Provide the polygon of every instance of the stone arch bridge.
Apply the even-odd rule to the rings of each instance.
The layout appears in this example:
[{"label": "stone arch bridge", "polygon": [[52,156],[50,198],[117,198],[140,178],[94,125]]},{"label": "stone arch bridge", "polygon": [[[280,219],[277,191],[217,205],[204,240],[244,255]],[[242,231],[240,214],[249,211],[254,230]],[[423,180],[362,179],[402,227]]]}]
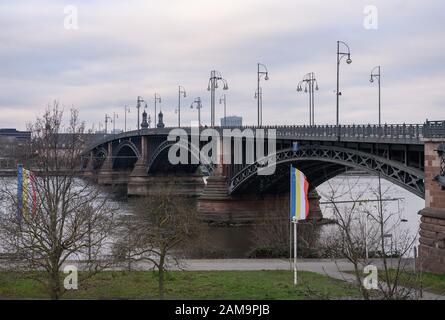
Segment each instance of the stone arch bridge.
[{"label": "stone arch bridge", "polygon": [[[402,124],[379,126],[372,125],[330,126],[278,126],[262,127],[266,135],[265,147],[267,151],[270,130],[275,130],[276,134],[275,151],[262,157],[253,156],[253,161],[247,162],[246,157],[248,136],[243,138],[241,150],[244,157],[239,164],[213,164],[209,157],[206,161],[199,161],[200,150],[207,141],[192,144],[194,137],[202,134],[206,128],[181,128],[187,137],[180,146],[187,152],[188,164],[171,165],[168,159],[168,151],[177,141],[168,141],[167,137],[173,128],[149,129],[127,132],[117,135],[109,135],[89,146],[83,159],[83,167],[85,175],[96,178],[99,184],[127,184],[128,195],[144,195],[157,188],[169,183],[175,183],[184,195],[198,196],[200,212],[208,220],[238,220],[249,219],[259,211],[258,198],[265,199],[267,203],[273,203],[273,199],[288,192],[288,169],[291,164],[300,169],[308,178],[312,192],[313,200],[317,199],[315,188],[324,182],[348,170],[356,169],[374,174],[379,174],[384,178],[421,197],[425,197],[424,173],[425,169],[424,133],[426,126],[421,124],[411,125]],[[264,162],[276,157],[276,168],[274,174],[263,176],[257,174]],[[217,127],[216,130],[222,143],[224,129],[235,129]],[[254,133],[259,127],[240,127],[240,131],[251,129]],[[230,143],[232,154],[236,146],[233,137]],[[313,205],[315,215],[318,207]],[[230,161],[234,162],[233,154]]]},{"label": "stone arch bridge", "polygon": [[[246,161],[249,137],[241,139],[240,148],[243,158],[239,164],[233,164],[234,156],[221,153],[220,158],[230,159],[230,163],[220,163],[210,154],[203,155],[200,151],[207,141],[194,143],[208,128],[181,128],[185,137],[180,144],[166,139],[173,128],[144,129],[109,136],[86,147],[82,161],[82,167],[85,177],[96,179],[99,184],[126,184],[128,195],[148,195],[155,190],[174,184],[182,195],[196,197],[199,215],[204,221],[234,223],[247,222],[281,205],[289,191],[289,166],[294,165],[307,175],[310,186],[310,217],[317,220],[321,215],[316,187],[328,180],[351,169],[356,169],[378,175],[420,197],[425,199],[425,207],[422,211],[419,254],[424,270],[445,272],[445,185],[439,185],[436,180],[445,181],[445,121],[427,121],[423,124],[367,125],[327,126],[297,126],[241,127],[236,129],[264,129],[267,136],[262,148],[269,151],[273,136],[267,133],[275,130],[274,152],[267,151],[264,155],[254,156],[252,161]],[[186,152],[188,163],[173,165],[168,161],[168,152],[173,145]],[[275,163],[275,172],[270,175],[258,175],[266,163]],[[210,139],[224,146],[223,130],[231,128],[214,128],[218,135]],[[235,150],[235,140],[229,139],[231,153]]]}]

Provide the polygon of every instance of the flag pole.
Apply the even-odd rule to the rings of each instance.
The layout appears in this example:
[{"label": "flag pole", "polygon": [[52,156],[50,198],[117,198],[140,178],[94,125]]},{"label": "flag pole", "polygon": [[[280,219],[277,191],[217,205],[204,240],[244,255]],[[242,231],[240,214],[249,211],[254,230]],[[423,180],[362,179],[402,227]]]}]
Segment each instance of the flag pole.
[{"label": "flag pole", "polygon": [[[292,220],[290,224],[289,222],[289,258],[290,270],[292,270]],[[291,209],[291,203],[292,199],[291,195],[292,183],[292,163],[290,166],[290,171],[291,175],[290,180],[290,184],[289,203],[289,212],[290,220],[292,216]]]},{"label": "flag pole", "polygon": [[293,222],[294,226],[294,284],[296,287],[297,283],[297,224],[298,222],[296,218]]},{"label": "flag pole", "polygon": [[289,225],[289,258],[290,270],[292,270],[292,252],[292,241],[293,243],[292,236],[293,232],[292,231],[292,221]]}]

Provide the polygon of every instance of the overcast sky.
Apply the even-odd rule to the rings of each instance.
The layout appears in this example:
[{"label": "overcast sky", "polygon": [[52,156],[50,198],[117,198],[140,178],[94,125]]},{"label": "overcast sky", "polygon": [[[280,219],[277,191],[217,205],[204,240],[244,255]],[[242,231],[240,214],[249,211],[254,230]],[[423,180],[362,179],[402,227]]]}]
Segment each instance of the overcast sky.
[{"label": "overcast sky", "polygon": [[[324,1],[310,0],[171,0],[165,1],[139,0],[39,1],[0,0],[0,127],[14,127],[22,129],[44,111],[45,107],[54,100],[60,101],[66,111],[75,106],[90,128],[104,122],[104,113],[120,115],[115,127],[123,128],[123,112],[125,104],[131,107],[127,127],[136,128],[136,99],[139,94],[148,101],[148,113],[154,114],[154,92],[160,93],[166,125],[176,125],[177,90],[179,83],[186,88],[187,95],[182,104],[183,123],[197,119],[196,110],[190,110],[191,101],[198,96],[203,99],[203,122],[210,122],[209,94],[207,84],[211,69],[219,70],[228,81],[227,102],[228,114],[242,116],[246,124],[256,124],[256,65],[259,61],[268,67],[270,80],[263,83],[263,122],[267,124],[304,124],[308,122],[308,96],[295,90],[297,84],[306,73],[314,71],[320,87],[315,100],[315,120],[317,124],[335,124],[336,40],[343,40],[350,45],[353,64],[341,64],[341,123],[376,123],[378,119],[378,86],[369,82],[370,71],[375,66],[382,65],[382,121],[389,123],[422,123],[427,119],[443,120],[445,103],[445,1],[393,0],[389,1],[335,0]],[[363,10],[368,4],[378,8],[378,29],[366,29],[363,24],[367,16]],[[78,29],[66,29],[63,24],[68,14],[63,11],[67,5],[75,5],[78,11]],[[221,117],[223,108],[217,103],[217,118]],[[225,93],[219,88],[217,97]]]}]

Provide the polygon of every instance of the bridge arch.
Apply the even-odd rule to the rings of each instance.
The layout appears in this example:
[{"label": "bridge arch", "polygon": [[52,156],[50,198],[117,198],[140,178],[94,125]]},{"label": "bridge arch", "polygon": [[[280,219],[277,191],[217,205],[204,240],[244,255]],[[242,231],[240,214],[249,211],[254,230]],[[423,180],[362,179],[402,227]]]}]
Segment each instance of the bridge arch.
[{"label": "bridge arch", "polygon": [[105,161],[108,155],[108,153],[106,149],[104,147],[100,146],[93,152],[93,169],[96,170],[100,169]]},{"label": "bridge arch", "polygon": [[120,170],[133,170],[134,166],[137,161],[141,156],[140,152],[136,145],[132,141],[128,140],[123,140],[113,151],[113,169]]},{"label": "bridge arch", "polygon": [[287,169],[291,163],[296,163],[307,176],[311,185],[315,187],[343,172],[350,168],[355,168],[365,170],[373,174],[380,174],[381,177],[423,198],[425,197],[424,192],[424,174],[421,170],[410,168],[399,162],[390,160],[379,156],[356,150],[332,146],[314,145],[308,145],[296,150],[288,149],[277,151],[276,156],[276,173],[271,177],[258,175],[258,170],[273,161],[273,154],[263,158],[252,164],[245,166],[231,177],[229,184],[229,192],[233,194],[240,191],[243,187],[243,185],[251,183],[257,179],[260,179],[262,184],[267,184],[278,179],[288,177],[289,172]]},{"label": "bridge arch", "polygon": [[[179,146],[177,147],[188,152],[189,165],[178,165],[181,166],[194,166],[189,164],[192,164],[192,159],[198,160],[199,163],[195,165],[196,168],[201,165],[204,169],[206,174],[210,175],[213,171],[213,165],[210,158],[200,152],[200,150],[190,142],[185,143],[180,141],[170,141],[166,140],[157,147],[154,151],[149,161],[148,166],[148,170],[151,171],[155,170],[158,163],[160,162],[167,163],[165,156],[173,145]],[[205,163],[201,163],[200,159],[206,159]]]}]

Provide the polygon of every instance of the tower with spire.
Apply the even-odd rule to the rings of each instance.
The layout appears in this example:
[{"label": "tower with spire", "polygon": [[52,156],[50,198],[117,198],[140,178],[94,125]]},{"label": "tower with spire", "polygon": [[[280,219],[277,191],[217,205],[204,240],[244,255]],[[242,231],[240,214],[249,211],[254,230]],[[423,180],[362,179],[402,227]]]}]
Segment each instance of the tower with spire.
[{"label": "tower with spire", "polygon": [[165,126],[163,122],[163,114],[161,110],[158,115],[158,121],[157,128],[164,128]]}]

